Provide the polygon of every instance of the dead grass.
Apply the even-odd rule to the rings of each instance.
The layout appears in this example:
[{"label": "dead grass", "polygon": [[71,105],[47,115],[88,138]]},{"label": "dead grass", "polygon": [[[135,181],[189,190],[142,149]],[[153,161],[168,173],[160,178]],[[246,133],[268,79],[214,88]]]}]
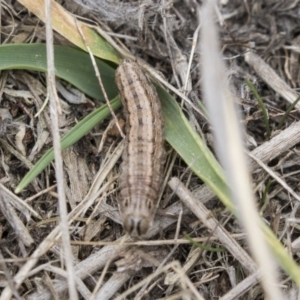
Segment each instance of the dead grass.
[{"label": "dead grass", "polygon": [[[80,299],[111,299],[182,299],[236,299],[243,294],[240,299],[264,299],[264,293],[258,282],[258,271],[249,254],[243,230],[237,221],[170,148],[166,169],[166,182],[171,179],[170,186],[166,185],[157,217],[147,236],[148,241],[131,242],[125,240],[117,205],[117,179],[119,159],[122,151],[121,138],[106,129],[111,127],[109,120],[72,147],[63,152],[64,186],[68,211],[73,219],[69,226],[73,257],[67,257],[73,262],[76,286]],[[299,57],[300,25],[299,17],[300,1],[265,1],[221,1],[218,19],[223,57],[227,66],[227,75],[243,115],[241,122],[246,129],[247,145],[252,154],[269,167],[270,171],[253,161],[249,162],[257,204],[262,217],[298,263],[299,235],[299,204],[297,194],[299,190],[299,151],[300,127],[298,109],[292,110],[282,129],[277,129],[278,124],[290,104],[296,99],[300,81]],[[62,244],[59,234],[59,210],[54,165],[52,165],[18,197],[11,192],[28,170],[52,144],[50,112],[48,108],[34,119],[47,95],[45,75],[32,72],[4,71],[1,75],[1,153],[0,176],[1,189],[0,216],[0,287],[2,291],[8,285],[16,299],[68,299],[68,283]],[[197,99],[202,99],[199,49],[195,47],[199,28],[198,13],[202,6],[195,1],[148,2],[140,5],[133,1],[112,4],[108,1],[92,1],[86,1],[84,10],[70,1],[61,3],[71,12],[101,24],[113,38],[120,40],[132,54],[145,60],[164,76],[167,81],[184,94],[197,106]],[[2,42],[46,42],[44,25],[17,2],[2,0]],[[80,104],[71,103],[75,96],[63,94],[62,87],[57,85],[62,112],[58,120],[60,134],[64,133],[95,107],[90,98]],[[196,112],[191,105],[186,104],[183,109],[194,127],[210,147],[214,144],[207,121]],[[246,77],[254,84],[267,107],[272,134],[268,141],[261,109],[245,83]],[[299,299],[298,287],[282,272],[279,283],[286,299]],[[215,248],[227,248],[220,253],[191,245],[184,237],[185,232],[203,245]],[[54,32],[54,43],[66,45],[67,41]],[[274,177],[272,172],[287,184],[290,191]],[[6,288],[0,299],[9,299]],[[270,187],[265,196],[264,193],[270,181]]]}]

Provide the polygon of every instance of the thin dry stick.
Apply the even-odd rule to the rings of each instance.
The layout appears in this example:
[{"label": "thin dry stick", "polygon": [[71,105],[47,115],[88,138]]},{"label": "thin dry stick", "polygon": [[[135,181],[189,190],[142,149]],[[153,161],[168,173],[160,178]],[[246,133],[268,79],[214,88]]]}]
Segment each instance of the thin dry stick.
[{"label": "thin dry stick", "polygon": [[[300,120],[279,133],[270,140],[264,143],[250,153],[263,162],[267,163],[273,159],[279,156],[290,149],[298,143],[300,142]],[[210,200],[215,197],[215,195],[208,186],[203,186],[201,190],[205,196],[201,199],[202,203],[208,202]],[[259,166],[255,160],[249,159],[248,164],[249,168],[249,172],[254,172]]]},{"label": "thin dry stick", "polygon": [[46,286],[47,286],[51,293],[53,298],[53,300],[59,300],[59,296],[58,295],[53,287],[53,284],[49,275],[48,276],[48,272],[44,271],[44,281]]},{"label": "thin dry stick", "polygon": [[[47,271],[52,273],[57,274],[61,277],[66,279],[66,281],[68,276],[67,272],[62,269],[51,265],[52,264],[46,263],[48,264],[41,265],[39,266],[35,269],[31,271],[28,275],[31,276],[41,271]],[[76,282],[78,289],[78,290],[83,298],[87,300],[88,300],[91,294],[87,287],[86,286],[80,278],[76,277]],[[55,291],[53,283],[51,281],[51,289],[50,291],[52,295],[54,295],[58,293]],[[48,284],[48,288],[50,288],[49,286]],[[59,298],[60,297],[56,298],[59,299]]]},{"label": "thin dry stick", "polygon": [[188,104],[197,112],[206,120],[207,118],[199,108],[185,95],[162,78],[161,76],[157,74],[157,72],[153,70],[153,68],[138,60],[139,64],[141,64],[144,68],[154,79],[158,81],[162,84],[167,88],[176,94]]},{"label": "thin dry stick", "polygon": [[188,84],[190,77],[190,71],[193,60],[194,55],[195,51],[198,41],[199,31],[201,27],[201,24],[199,24],[195,31],[193,35],[193,39],[191,51],[189,59],[188,67],[186,75],[186,78],[184,84],[184,88],[183,92],[186,93]]},{"label": "thin dry stick", "polygon": [[[172,195],[171,195],[167,197],[162,201],[162,197],[163,193],[164,192],[168,181],[173,171],[174,164],[177,157],[177,153],[173,150],[169,156],[168,154],[168,160],[166,164],[167,168],[167,171],[164,172],[164,181],[162,185],[162,189],[159,196],[159,200],[157,206],[158,207],[160,207],[165,208],[169,202],[172,197]],[[163,202],[162,203],[162,204],[159,203]]]},{"label": "thin dry stick", "polygon": [[30,213],[34,216],[39,219],[43,219],[42,218],[33,208],[20,198],[13,193],[2,184],[0,182],[0,190],[2,195],[6,197],[7,201],[9,201],[12,206],[13,206],[21,212],[26,215],[26,213]]},{"label": "thin dry stick", "polygon": [[[116,245],[108,246],[101,248],[98,252],[94,253],[84,260],[80,262],[76,265],[75,270],[77,276],[83,279],[104,267],[107,262],[110,258],[115,249]],[[166,209],[165,212],[166,216],[156,221],[147,234],[146,238],[149,239],[153,236],[157,234],[162,230],[169,227],[172,224],[176,222],[176,219],[167,216],[170,215],[177,215],[179,211],[179,203],[175,203]],[[50,299],[51,296],[46,288],[40,291],[32,294],[27,299],[38,300],[44,299],[42,300]],[[65,281],[60,281],[55,284],[55,288],[58,293],[64,292],[67,286]],[[84,205],[80,203],[76,211],[79,215],[78,210],[82,210]],[[127,246],[123,245],[120,251],[125,250]],[[120,242],[121,238],[115,242]],[[22,275],[18,274],[18,278]],[[25,268],[28,268],[27,263]],[[16,275],[14,279],[16,280]],[[52,236],[48,238],[50,239]],[[71,215],[74,216],[74,214]]]},{"label": "thin dry stick", "polygon": [[297,200],[300,201],[300,196],[290,187],[289,187],[287,183],[283,180],[270,168],[259,159],[255,157],[255,156],[248,152],[247,154],[260,166],[272,177],[289,193]]},{"label": "thin dry stick", "polygon": [[246,252],[218,222],[214,217],[213,219],[211,212],[201,203],[200,203],[178,178],[173,177],[169,182],[169,185],[172,189],[189,209],[198,217],[209,230],[213,232],[213,235],[217,237],[220,241],[228,250],[244,267],[249,273],[255,272],[257,268],[256,265]]},{"label": "thin dry stick", "polygon": [[[3,5],[6,9],[6,10],[10,16],[11,28],[10,32],[5,34],[6,37],[4,41],[1,42],[2,45],[6,44],[10,42],[12,37],[14,34],[16,26],[17,26],[16,21],[14,16],[16,15],[15,11],[12,12],[12,9],[10,5],[12,3],[6,3],[6,1],[2,1],[1,5],[1,9]],[[3,32],[2,29],[1,27],[1,32]],[[2,98],[2,93],[1,95],[1,100]],[[2,22],[1,23],[2,25]]]},{"label": "thin dry stick", "polygon": [[[99,195],[99,191],[101,186],[109,173],[114,166],[121,155],[123,150],[124,144],[122,141],[114,150],[110,157],[109,158],[99,170],[95,177],[90,189],[85,198],[88,202],[87,201],[86,210],[87,208],[88,210],[95,200]],[[82,212],[84,213],[87,211],[85,210]]]},{"label": "thin dry stick", "polygon": [[95,300],[111,299],[124,284],[133,276],[128,272],[121,273],[117,272],[114,272],[112,276],[109,279],[98,292],[96,297]]},{"label": "thin dry stick", "polygon": [[36,114],[33,116],[36,118],[43,112],[49,101],[49,93],[47,93],[46,99],[45,99],[43,104]]},{"label": "thin dry stick", "polygon": [[[8,285],[10,288],[14,296],[17,300],[21,300],[22,299],[17,290],[14,284],[14,282],[9,270],[4,261],[4,259],[0,248],[0,264],[2,271],[4,274],[6,278]],[[1,202],[3,200],[1,199],[0,199]]]},{"label": "thin dry stick", "polygon": [[80,34],[84,44],[90,56],[94,69],[95,73],[99,83],[100,87],[102,91],[108,107],[112,115],[115,120],[116,124],[122,138],[125,138],[125,136],[120,126],[117,118],[112,108],[106,92],[105,88],[103,84],[99,70],[92,52],[91,52],[90,48],[86,42],[85,36],[84,35],[82,31],[80,26],[78,26],[77,19],[75,19],[76,21],[76,25]]},{"label": "thin dry stick", "polygon": [[[170,240],[148,240],[132,242],[126,242],[125,241],[124,246],[156,246],[163,245],[184,244],[190,244],[190,241],[186,239],[172,239]],[[102,242],[76,241],[72,241],[71,244],[74,245],[96,246],[115,246],[119,245],[119,242]],[[196,242],[205,242],[208,240],[213,241],[218,240],[218,238],[209,236],[210,237],[196,237],[192,239]],[[243,233],[239,233],[237,234],[231,234],[231,237],[238,240],[243,240],[247,236]]]},{"label": "thin dry stick", "polygon": [[25,199],[24,202],[29,202],[37,198],[46,193],[47,193],[57,187],[57,185],[55,184],[43,190],[38,193],[37,193],[34,195]]},{"label": "thin dry stick", "polygon": [[[273,159],[287,151],[298,143],[300,142],[300,121],[298,121],[288,127],[270,140],[264,143],[252,151],[251,154],[262,161],[262,162],[267,163]],[[250,161],[249,165],[250,171],[254,171],[258,166],[256,162],[252,160],[248,160]]]},{"label": "thin dry stick", "polygon": [[110,121],[102,135],[98,148],[97,153],[99,155],[101,151],[102,151],[108,135],[110,130],[113,128],[116,123],[116,121],[117,120],[114,119],[110,120]]},{"label": "thin dry stick", "polygon": [[18,151],[11,146],[7,141],[1,138],[0,137],[0,141],[2,145],[6,147],[5,148],[14,155],[28,167],[28,169],[31,169],[33,166],[33,164],[24,156]]},{"label": "thin dry stick", "polygon": [[139,300],[143,299],[144,296],[148,295],[150,291],[158,285],[161,280],[160,276],[159,278],[152,283],[149,287],[149,288],[144,291],[142,292],[144,293],[140,293],[140,291],[135,298],[134,300]]},{"label": "thin dry stick", "polygon": [[[109,260],[107,262],[96,285],[92,294],[90,300],[94,300],[99,289],[103,282],[104,278],[111,263],[118,253],[119,251],[122,247],[125,241],[128,237],[128,236],[126,233],[122,238],[117,248],[111,256]],[[99,297],[95,298],[100,300],[100,298]]]},{"label": "thin dry stick", "polygon": [[187,295],[185,293],[184,291],[180,291],[180,292],[172,294],[172,295],[166,297],[155,299],[158,300],[176,300],[181,299],[181,300],[185,298],[183,297]]},{"label": "thin dry stick", "polygon": [[250,289],[250,288],[258,283],[260,279],[260,273],[261,272],[257,271],[247,277],[234,287],[227,293],[220,298],[219,300],[232,300],[236,299],[242,295]]},{"label": "thin dry stick", "polygon": [[60,225],[62,232],[62,244],[64,251],[64,256],[68,277],[69,295],[71,299],[77,300],[78,297],[75,285],[74,268],[72,258],[73,257],[70,242],[66,200],[64,185],[63,166],[61,154],[60,136],[59,133],[58,116],[61,112],[61,110],[56,92],[55,83],[55,72],[54,59],[53,38],[52,23],[51,4],[51,0],[46,0],[45,5],[46,27],[46,37],[47,59],[47,70],[48,88],[50,100],[50,109],[52,129],[55,164],[55,169],[57,184],[60,218]]},{"label": "thin dry stick", "polygon": [[[203,249],[199,248],[195,247],[197,248],[192,248],[189,254],[186,259],[185,263],[183,264],[182,268],[185,273],[188,273],[189,271],[195,264],[199,259],[200,255],[203,253]],[[178,280],[178,275],[176,274],[169,274],[167,282],[168,285],[175,285]],[[211,231],[210,235],[205,241],[204,245],[206,245],[208,242],[213,240],[214,238],[212,237],[214,231]],[[230,215],[227,219],[229,220],[231,216]],[[223,222],[226,224],[227,222],[228,221]],[[192,239],[195,241],[195,238]],[[233,237],[232,234],[231,237]]]},{"label": "thin dry stick", "polygon": [[[98,300],[107,299],[111,297],[116,294],[117,294],[118,290],[124,285],[126,281],[133,277],[135,272],[137,271],[136,269],[129,272],[127,272],[126,268],[126,264],[120,268],[125,269],[121,272],[119,268],[105,283],[101,289],[98,291],[96,299]],[[140,255],[144,258],[142,259],[147,259],[153,263],[153,265],[158,265],[159,261],[147,254],[142,251],[141,255],[140,251],[135,248],[132,249],[128,249],[132,254],[136,253],[138,258],[139,254]],[[125,251],[127,252],[127,248]]]},{"label": "thin dry stick", "polygon": [[[163,23],[163,29],[164,37],[166,42],[168,53],[170,59],[171,65],[173,71],[173,75],[175,79],[177,87],[180,88],[181,85],[180,84],[176,71],[175,63],[174,62],[173,51],[172,53],[169,39],[170,32],[169,34],[168,29],[166,14],[165,9],[163,9],[161,15],[162,15]],[[162,7],[165,7],[165,0],[163,0],[162,3]]]},{"label": "thin dry stick", "polygon": [[0,209],[3,215],[14,230],[17,237],[24,245],[28,247],[34,243],[34,241],[25,225],[23,223],[16,213],[11,205],[1,193],[0,195]]},{"label": "thin dry stick", "polygon": [[277,273],[275,269],[274,261],[260,227],[260,218],[255,206],[255,199],[252,188],[245,155],[243,150],[242,135],[238,119],[238,115],[234,105],[234,97],[231,93],[226,76],[225,67],[222,61],[219,51],[219,38],[214,20],[214,12],[217,1],[209,1],[204,5],[201,15],[202,25],[200,47],[201,45],[203,86],[204,96],[212,125],[215,129],[216,144],[219,158],[226,172],[232,196],[238,208],[240,219],[247,233],[248,243],[262,273],[262,283],[266,296],[272,299],[277,300],[282,299],[280,290],[278,287]]},{"label": "thin dry stick", "polygon": [[[168,255],[163,260],[158,267],[158,269],[163,267],[165,264],[172,256],[178,247],[179,245],[177,242],[181,226],[182,216],[183,212],[181,209],[178,218],[175,235],[175,240],[176,242],[174,246]],[[144,293],[144,292],[150,283],[150,282],[146,284],[142,287],[142,288],[138,293],[134,300],[138,300],[141,299]]]},{"label": "thin dry stick", "polygon": [[[186,260],[183,265],[182,268],[185,273],[188,273],[192,268],[199,260],[200,255],[203,253],[203,249],[199,248],[192,248],[186,259]],[[179,279],[177,274],[175,273],[171,274],[170,272],[165,280],[165,284],[170,285],[168,286],[173,285],[177,283]],[[208,239],[204,242],[211,241],[211,238],[206,238]],[[193,240],[194,241],[195,241],[194,237]]]},{"label": "thin dry stick", "polygon": [[[299,95],[284,82],[270,66],[266,62],[253,52],[248,52],[245,56],[245,60],[266,83],[280,95],[289,102],[292,103],[296,100]],[[296,108],[300,109],[300,102],[296,103]]]},{"label": "thin dry stick", "polygon": [[152,281],[153,279],[162,273],[163,273],[167,272],[170,268],[180,275],[181,278],[184,277],[184,280],[193,293],[196,299],[200,300],[204,300],[204,299],[199,293],[190,280],[187,276],[181,272],[181,267],[178,261],[174,261],[165,266],[161,268],[158,268],[154,273],[150,275],[146,278],[139,282],[135,285],[130,288],[125,292],[114,299],[117,300],[122,300],[124,299],[130,294],[148,282]]},{"label": "thin dry stick", "polygon": [[145,69],[152,77],[154,79],[164,85],[164,86],[172,91],[185,101],[196,111],[205,119],[206,119],[206,117],[197,106],[193,104],[191,100],[181,92],[170,84],[159,75],[152,67],[147,64],[142,60],[134,56],[129,52],[125,50],[121,47],[103,30],[99,27],[91,26],[93,28],[98,31],[101,36],[106,39],[106,41],[110,43],[122,56],[131,59],[129,60],[137,61],[139,65]]},{"label": "thin dry stick", "polygon": [[[173,269],[178,275],[178,276],[181,280],[181,284],[185,283],[193,293],[196,299],[200,300],[204,300],[204,299],[200,293],[198,291],[194,285],[191,281],[190,279],[185,273],[180,264],[175,264],[177,265],[174,265]],[[191,298],[186,298],[189,299]]]}]

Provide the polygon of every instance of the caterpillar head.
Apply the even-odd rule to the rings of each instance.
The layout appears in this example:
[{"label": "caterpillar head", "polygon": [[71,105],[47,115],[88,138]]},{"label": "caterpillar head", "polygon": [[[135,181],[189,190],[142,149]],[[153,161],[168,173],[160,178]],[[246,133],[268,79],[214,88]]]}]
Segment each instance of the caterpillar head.
[{"label": "caterpillar head", "polygon": [[144,201],[134,201],[130,198],[126,198],[122,201],[120,209],[123,219],[123,226],[126,232],[132,237],[138,237],[142,236],[146,234],[153,220],[155,212],[155,208],[152,200],[145,199]]}]

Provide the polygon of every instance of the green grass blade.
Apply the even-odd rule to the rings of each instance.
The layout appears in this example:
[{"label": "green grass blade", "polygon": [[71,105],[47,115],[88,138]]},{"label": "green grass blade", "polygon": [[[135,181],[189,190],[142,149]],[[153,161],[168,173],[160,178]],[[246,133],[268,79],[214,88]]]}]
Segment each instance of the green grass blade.
[{"label": "green grass blade", "polygon": [[[73,127],[61,140],[61,149],[63,150],[77,142],[81,138],[93,129],[96,125],[102,121],[108,116],[110,115],[110,111],[107,105],[104,105],[97,109],[87,116]],[[19,184],[15,190],[15,193],[19,193],[47,167],[51,162],[54,158],[54,151],[52,147],[42,156],[34,166],[26,175]],[[119,98],[118,97],[111,101],[111,105],[114,110],[118,109],[121,105]]]},{"label": "green grass blade", "polygon": [[184,237],[194,246],[203,250],[204,250],[212,252],[225,252],[225,249],[223,248],[215,248],[205,245],[204,245],[193,240],[193,238],[188,235],[189,234],[184,233]]},{"label": "green grass blade", "polygon": [[245,81],[248,86],[254,95],[258,102],[262,111],[263,115],[264,122],[266,129],[268,138],[272,137],[271,136],[271,131],[269,121],[268,113],[264,103],[262,99],[257,91],[251,82],[247,79],[245,79]]},{"label": "green grass blade", "polygon": [[233,206],[229,198],[229,194],[224,174],[218,162],[197,133],[192,129],[188,121],[182,112],[179,106],[173,97],[167,93],[164,89],[158,86],[157,91],[162,103],[162,107],[164,116],[166,140],[176,151],[186,163],[193,172],[206,183],[219,198],[223,200],[230,209],[233,210]]},{"label": "green grass blade", "polygon": [[277,127],[278,131],[282,127],[290,112],[294,109],[296,105],[299,101],[300,100],[300,96],[298,96],[294,102],[290,105],[285,113],[282,118],[281,118]]},{"label": "green grass blade", "polygon": [[[77,49],[69,47],[55,46],[54,49],[55,63],[56,73],[57,77],[61,78],[69,82],[89,96],[100,101],[105,101],[103,94],[99,86],[90,58],[87,53]],[[19,69],[32,70],[46,72],[47,70],[46,49],[45,44],[8,44],[0,46],[0,70],[13,69]],[[109,99],[116,97],[118,93],[115,82],[114,75],[114,69],[100,59],[96,59],[97,64]]]}]

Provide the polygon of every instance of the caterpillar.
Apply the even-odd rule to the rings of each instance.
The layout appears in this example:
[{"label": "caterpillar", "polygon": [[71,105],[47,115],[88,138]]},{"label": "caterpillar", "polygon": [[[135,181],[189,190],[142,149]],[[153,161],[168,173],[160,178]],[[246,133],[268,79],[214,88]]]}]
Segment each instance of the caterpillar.
[{"label": "caterpillar", "polygon": [[124,114],[126,119],[125,134],[126,132],[125,146],[122,157],[119,180],[120,193],[118,198],[119,208],[123,221],[123,228],[132,236],[142,236],[147,232],[154,218],[162,181],[163,166],[165,158],[164,141],[164,128],[161,104],[155,88],[137,63],[129,60],[123,60],[116,71],[115,77],[120,96],[124,109]]}]

